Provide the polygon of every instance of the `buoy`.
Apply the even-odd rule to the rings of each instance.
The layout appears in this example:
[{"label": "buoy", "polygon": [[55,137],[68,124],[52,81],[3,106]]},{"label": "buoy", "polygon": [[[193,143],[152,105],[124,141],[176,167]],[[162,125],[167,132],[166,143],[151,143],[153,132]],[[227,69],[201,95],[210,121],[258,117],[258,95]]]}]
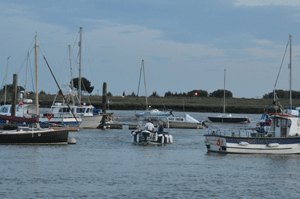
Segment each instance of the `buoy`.
[{"label": "buoy", "polygon": [[74,138],[70,137],[69,136],[68,143],[69,144],[76,144],[76,140]]},{"label": "buoy", "polygon": [[250,119],[248,119],[248,123],[250,123]]}]

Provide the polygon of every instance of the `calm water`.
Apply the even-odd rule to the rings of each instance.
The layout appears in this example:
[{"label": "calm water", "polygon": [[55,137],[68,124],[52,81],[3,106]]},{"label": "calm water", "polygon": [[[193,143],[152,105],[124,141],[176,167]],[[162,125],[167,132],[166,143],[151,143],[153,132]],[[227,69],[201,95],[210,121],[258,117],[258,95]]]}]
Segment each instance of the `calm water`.
[{"label": "calm water", "polygon": [[[196,130],[169,129],[174,138],[174,144],[162,146],[137,146],[131,144],[130,130],[84,130],[77,132],[71,132],[70,136],[76,138],[77,144],[64,146],[12,145],[0,145],[0,157],[1,161],[0,168],[0,198],[52,198],[56,197],[67,198],[298,198],[300,191],[298,187],[300,176],[298,169],[300,165],[300,155],[223,155],[211,153],[207,153],[204,143],[204,134],[207,130]],[[114,111],[116,118],[118,115],[120,121],[133,121],[133,111]],[[233,128],[254,127],[260,115],[248,115],[252,122],[248,124],[237,124]],[[194,117],[200,120],[205,119],[211,113],[190,113]],[[233,126],[219,124],[207,123],[212,128],[228,128]],[[184,114],[175,112],[175,115]]]}]

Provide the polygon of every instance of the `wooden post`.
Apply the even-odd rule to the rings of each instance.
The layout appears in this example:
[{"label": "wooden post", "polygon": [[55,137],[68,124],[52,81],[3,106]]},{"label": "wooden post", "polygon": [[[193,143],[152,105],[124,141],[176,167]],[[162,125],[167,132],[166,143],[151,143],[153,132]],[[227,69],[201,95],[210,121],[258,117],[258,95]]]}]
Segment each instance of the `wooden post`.
[{"label": "wooden post", "polygon": [[103,88],[102,103],[102,119],[100,123],[100,126],[99,126],[101,129],[105,129],[106,127],[105,125],[106,121],[106,117],[107,117],[106,113],[107,97],[107,84],[105,81],[103,84]]},{"label": "wooden post", "polygon": [[107,84],[105,81],[103,84],[103,88],[102,103],[102,112],[105,113],[106,113],[107,98]]},{"label": "wooden post", "polygon": [[13,76],[13,90],[12,99],[12,103],[11,116],[16,116],[16,107],[17,91],[18,80],[18,76],[19,75],[15,74]]}]

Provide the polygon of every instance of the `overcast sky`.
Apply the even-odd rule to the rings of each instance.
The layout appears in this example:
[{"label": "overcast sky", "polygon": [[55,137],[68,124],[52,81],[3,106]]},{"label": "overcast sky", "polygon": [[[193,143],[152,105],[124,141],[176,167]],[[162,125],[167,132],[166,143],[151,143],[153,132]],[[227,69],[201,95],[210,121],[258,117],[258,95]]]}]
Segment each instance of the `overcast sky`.
[{"label": "overcast sky", "polygon": [[[78,37],[79,27],[83,27],[82,60],[82,76],[87,78],[95,88],[93,94],[102,94],[102,88],[103,82],[107,82],[109,92],[114,95],[137,93],[141,61],[144,59],[148,96],[155,91],[161,96],[170,91],[174,93],[186,92],[196,89],[201,89],[210,92],[224,88],[224,69],[226,69],[226,89],[231,91],[234,97],[256,98],[272,91],[285,51],[290,33],[292,37],[292,49],[293,90],[300,90],[299,66],[300,40],[300,4],[298,0],[184,0],[150,0],[146,1],[138,0],[53,0],[49,1],[27,0],[0,1],[0,58],[2,87],[9,55],[8,83],[12,83],[12,75],[17,72],[19,76],[19,85],[25,85],[26,63],[26,55],[28,51],[32,54],[30,59],[27,80],[27,88],[32,91],[32,76],[34,69],[33,45],[34,37],[37,33],[40,50],[39,55],[39,89],[49,93],[57,93],[57,88],[41,55],[46,57],[59,83],[64,86],[70,79],[70,74],[68,45],[72,46],[72,65],[74,69],[74,77],[78,77],[78,66],[75,62],[78,52]],[[289,90],[289,51],[288,49],[277,85],[278,89]],[[144,89],[140,89],[140,95],[144,95]]]}]

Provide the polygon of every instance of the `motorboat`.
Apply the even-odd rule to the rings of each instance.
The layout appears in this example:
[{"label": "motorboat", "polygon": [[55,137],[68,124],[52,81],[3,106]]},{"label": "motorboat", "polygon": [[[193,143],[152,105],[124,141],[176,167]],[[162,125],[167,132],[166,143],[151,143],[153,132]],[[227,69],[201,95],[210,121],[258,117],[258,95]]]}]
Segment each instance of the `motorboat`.
[{"label": "motorboat", "polygon": [[205,134],[205,142],[208,152],[231,153],[262,153],[283,154],[300,153],[300,131],[299,127],[300,123],[299,114],[294,114],[274,113],[269,115],[272,122],[269,130],[266,134],[265,132],[261,133],[255,130],[241,130],[237,131],[229,130],[224,130],[222,131],[217,129],[213,130],[214,129],[209,130],[207,134]]},{"label": "motorboat", "polygon": [[160,117],[167,117],[173,114],[172,113],[171,111],[161,111],[157,109],[151,109],[153,110],[148,110],[141,112],[135,112],[136,119],[137,118],[143,117],[145,118],[149,118],[153,117],[151,118]]},{"label": "motorboat", "polygon": [[205,121],[200,121],[194,118],[188,114],[185,114],[184,117],[172,116],[170,116],[167,118],[169,123],[169,127],[172,128],[188,128],[203,129],[203,126],[208,127],[205,123]]},{"label": "motorboat", "polygon": [[[173,142],[173,137],[169,132],[169,128],[164,128],[164,130],[163,132],[159,132],[156,130],[151,131],[148,129],[144,127],[143,122],[141,119],[140,121],[138,121],[137,129],[132,131],[131,130],[132,143],[135,144],[141,145],[154,144],[160,144],[158,145],[167,144],[172,144]],[[160,125],[163,125],[163,123],[164,122],[160,121]]]},{"label": "motorboat", "polygon": [[65,104],[61,103],[55,103],[55,104],[51,106],[50,110],[42,114],[42,118],[41,116],[39,120],[41,124],[45,123],[56,124],[60,123],[71,126],[75,126],[77,125],[81,128],[96,128],[98,127],[103,116],[99,113],[101,112],[95,111],[94,105],[85,105],[87,104],[79,105],[75,105],[69,106]]},{"label": "motorboat", "polygon": [[[292,97],[291,79],[292,75],[291,70],[291,59],[289,64],[290,74],[290,100],[289,109],[284,110],[275,94],[275,88],[274,91],[274,96],[276,100],[275,107],[276,112],[262,118],[263,126],[270,125],[269,129],[240,130],[225,130],[213,129],[209,130],[207,134],[205,134],[205,142],[208,152],[231,153],[242,153],[251,154],[255,153],[276,154],[291,154],[300,153],[300,121],[299,110],[292,110]],[[290,44],[291,42],[291,34],[290,36]],[[278,107],[280,111],[277,113]]]}]

